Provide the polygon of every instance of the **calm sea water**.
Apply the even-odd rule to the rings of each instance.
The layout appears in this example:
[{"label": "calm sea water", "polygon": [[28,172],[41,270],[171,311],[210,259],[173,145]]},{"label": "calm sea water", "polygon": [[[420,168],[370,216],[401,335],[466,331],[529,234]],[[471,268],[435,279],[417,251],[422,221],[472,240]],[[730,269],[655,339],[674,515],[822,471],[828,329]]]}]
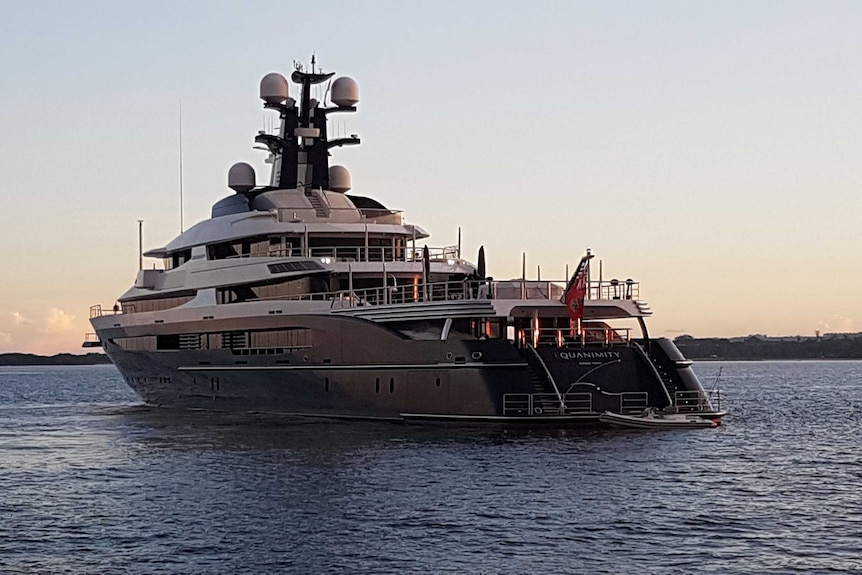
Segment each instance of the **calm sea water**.
[{"label": "calm sea water", "polygon": [[695,366],[708,388],[721,365],[726,404],[732,415],[720,429],[673,431],[518,431],[432,428],[392,425],[277,421],[200,413],[180,413],[142,407],[111,366],[48,368],[0,368],[0,571],[30,573],[536,573],[818,573],[862,571],[862,362],[699,363]]}]

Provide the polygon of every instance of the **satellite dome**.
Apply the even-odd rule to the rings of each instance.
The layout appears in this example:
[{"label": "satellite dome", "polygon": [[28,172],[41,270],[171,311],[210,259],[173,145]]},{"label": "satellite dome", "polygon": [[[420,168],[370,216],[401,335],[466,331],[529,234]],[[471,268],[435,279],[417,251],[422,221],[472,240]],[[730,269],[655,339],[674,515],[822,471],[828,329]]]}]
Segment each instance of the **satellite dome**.
[{"label": "satellite dome", "polygon": [[270,73],[263,77],[260,83],[260,98],[268,104],[278,104],[284,102],[289,96],[289,88],[287,79],[282,75],[278,73]]},{"label": "satellite dome", "polygon": [[228,172],[228,186],[238,193],[246,193],[255,187],[256,183],[256,179],[254,170],[252,166],[246,163],[241,162],[233,165]]},{"label": "satellite dome", "polygon": [[358,103],[359,99],[359,87],[357,82],[351,78],[347,77],[339,77],[332,84],[331,100],[339,107],[351,107]]},{"label": "satellite dome", "polygon": [[330,190],[337,192],[344,193],[351,189],[351,175],[347,168],[339,165],[329,167]]}]

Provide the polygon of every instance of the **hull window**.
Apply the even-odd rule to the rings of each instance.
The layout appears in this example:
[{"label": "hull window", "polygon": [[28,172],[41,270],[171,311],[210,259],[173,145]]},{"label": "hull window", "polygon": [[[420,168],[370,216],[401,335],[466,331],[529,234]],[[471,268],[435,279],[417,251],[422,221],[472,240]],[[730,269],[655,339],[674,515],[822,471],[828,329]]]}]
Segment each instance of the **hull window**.
[{"label": "hull window", "polygon": [[179,334],[167,334],[165,335],[160,335],[156,336],[157,344],[157,350],[180,350],[180,338]]},{"label": "hull window", "polygon": [[299,328],[301,329],[270,330],[272,331],[252,331],[250,334],[250,347],[255,348],[306,348],[312,346],[311,335],[311,329]]},{"label": "hull window", "polygon": [[117,338],[109,340],[123,350],[134,351],[156,351],[156,336],[141,336],[139,337],[127,337]]},{"label": "hull window", "polygon": [[183,296],[122,302],[122,314],[143,312],[160,311],[174,308],[185,304],[193,299],[194,295]]},{"label": "hull window", "polygon": [[217,333],[169,334],[153,336],[122,337],[108,340],[123,350],[136,351],[179,350],[202,350],[231,349],[235,354],[250,355],[282,354],[287,350],[305,349],[313,347],[310,328],[291,329],[258,331],[238,331]]},{"label": "hull window", "polygon": [[325,270],[326,268],[318,263],[313,261],[299,261],[297,262],[288,262],[273,264],[269,264],[268,267],[269,271],[274,274],[301,271],[305,271],[312,270],[310,271]]}]

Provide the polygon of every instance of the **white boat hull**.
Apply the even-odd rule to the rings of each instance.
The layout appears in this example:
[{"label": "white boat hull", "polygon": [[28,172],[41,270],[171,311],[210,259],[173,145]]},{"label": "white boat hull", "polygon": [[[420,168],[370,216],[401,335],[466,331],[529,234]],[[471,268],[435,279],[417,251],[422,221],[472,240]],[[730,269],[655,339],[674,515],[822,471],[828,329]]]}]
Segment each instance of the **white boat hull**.
[{"label": "white boat hull", "polygon": [[604,412],[599,418],[600,422],[616,427],[638,429],[688,429],[717,427],[719,422],[695,415],[683,414],[665,414],[655,410],[645,410],[642,414],[628,415],[610,412]]}]

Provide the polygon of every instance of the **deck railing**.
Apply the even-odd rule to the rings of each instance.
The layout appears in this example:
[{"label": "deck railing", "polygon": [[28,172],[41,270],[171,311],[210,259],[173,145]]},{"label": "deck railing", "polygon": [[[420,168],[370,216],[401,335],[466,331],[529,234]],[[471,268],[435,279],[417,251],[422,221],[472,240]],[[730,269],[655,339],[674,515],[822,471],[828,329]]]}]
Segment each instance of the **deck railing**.
[{"label": "deck railing", "polygon": [[[552,301],[560,301],[565,283],[561,281],[508,280],[504,281],[463,280],[459,281],[424,283],[408,283],[351,290],[343,290],[276,296],[251,299],[245,301],[330,301],[332,307],[348,307],[475,299],[510,299]],[[603,330],[583,329],[578,335],[582,345],[592,343],[624,343],[628,345],[630,334],[629,329]],[[134,302],[126,302],[110,311],[102,309],[101,305],[90,306],[90,319],[109,314],[133,313],[137,311]],[[543,328],[536,336],[543,340],[550,338],[561,340],[570,336],[566,328]],[[601,295],[605,299],[613,299],[615,292],[611,286],[591,288],[592,300]],[[528,329],[525,333],[525,342],[533,342],[533,334]],[[633,284],[627,293],[637,293],[637,284]],[[397,281],[394,275],[387,274],[388,281]],[[365,272],[360,279],[367,280],[369,275]],[[440,254],[445,255],[448,248],[443,248]]]},{"label": "deck railing", "polygon": [[[436,282],[427,284],[415,283],[360,289],[319,292],[258,298],[245,301],[329,301],[332,307],[349,307],[476,299],[514,299],[558,301],[563,288],[554,282],[528,282],[529,289],[522,290],[519,281],[490,281],[470,280],[468,281]],[[578,336],[582,343],[626,343],[631,340],[629,329],[607,330],[583,329]],[[106,312],[101,305],[90,306],[90,318],[99,317],[107,314],[136,313],[134,302],[127,302],[121,307]],[[567,328],[543,328],[537,336],[542,339],[569,337]],[[532,332],[526,330],[526,341],[532,341]]]},{"label": "deck railing", "polygon": [[620,413],[629,413],[640,412],[648,407],[649,401],[647,392],[624,392],[620,394]]},{"label": "deck railing", "polygon": [[493,281],[468,280],[464,281],[436,282],[426,284],[414,283],[362,289],[355,289],[351,292],[344,290],[262,298],[269,300],[332,300],[334,306],[339,302],[355,305],[376,305],[472,299],[514,299],[558,301],[562,291],[560,287],[548,289],[532,289],[522,292],[516,282],[508,281]]},{"label": "deck railing", "polygon": [[[327,208],[325,218],[330,218],[333,213],[338,214],[344,213],[353,214],[358,210],[369,224],[377,220],[384,220],[378,223],[396,223],[400,224],[403,220],[402,211],[383,208],[358,208],[336,207],[332,206],[325,194],[318,194],[314,192],[317,198],[320,198],[321,204]],[[277,208],[276,217],[278,221],[283,222],[302,223],[304,220],[301,214],[314,209],[313,201],[311,206],[302,207],[298,209],[292,208]]]},{"label": "deck railing", "polygon": [[[221,259],[229,260],[256,257],[303,257],[326,258],[340,262],[423,262],[423,250],[408,246],[363,246],[310,246],[306,248],[299,246],[286,245],[276,246],[252,253],[232,255]],[[457,245],[443,247],[429,247],[429,262],[449,262],[454,263],[460,261]]]},{"label": "deck railing", "polygon": [[617,346],[630,347],[632,342],[632,330],[628,328],[590,327],[582,325],[580,331],[573,333],[571,329],[566,327],[546,328],[540,328],[536,330],[526,329],[518,331],[516,340],[520,347],[563,347],[570,344],[577,344],[584,348],[592,345],[602,347],[610,347]]},{"label": "deck railing", "polygon": [[85,334],[84,342],[83,343],[83,347],[101,347],[101,341],[97,333],[91,332]]},{"label": "deck railing", "polygon": [[503,399],[503,414],[507,416],[542,416],[565,415],[587,415],[595,413],[592,406],[592,395],[587,392],[576,392],[561,395],[561,401],[556,394],[540,393],[526,393],[504,394]]},{"label": "deck railing", "polygon": [[717,390],[705,391],[698,390],[692,391],[676,391],[674,399],[674,403],[677,409],[680,413],[690,412],[721,411],[721,390]]}]

